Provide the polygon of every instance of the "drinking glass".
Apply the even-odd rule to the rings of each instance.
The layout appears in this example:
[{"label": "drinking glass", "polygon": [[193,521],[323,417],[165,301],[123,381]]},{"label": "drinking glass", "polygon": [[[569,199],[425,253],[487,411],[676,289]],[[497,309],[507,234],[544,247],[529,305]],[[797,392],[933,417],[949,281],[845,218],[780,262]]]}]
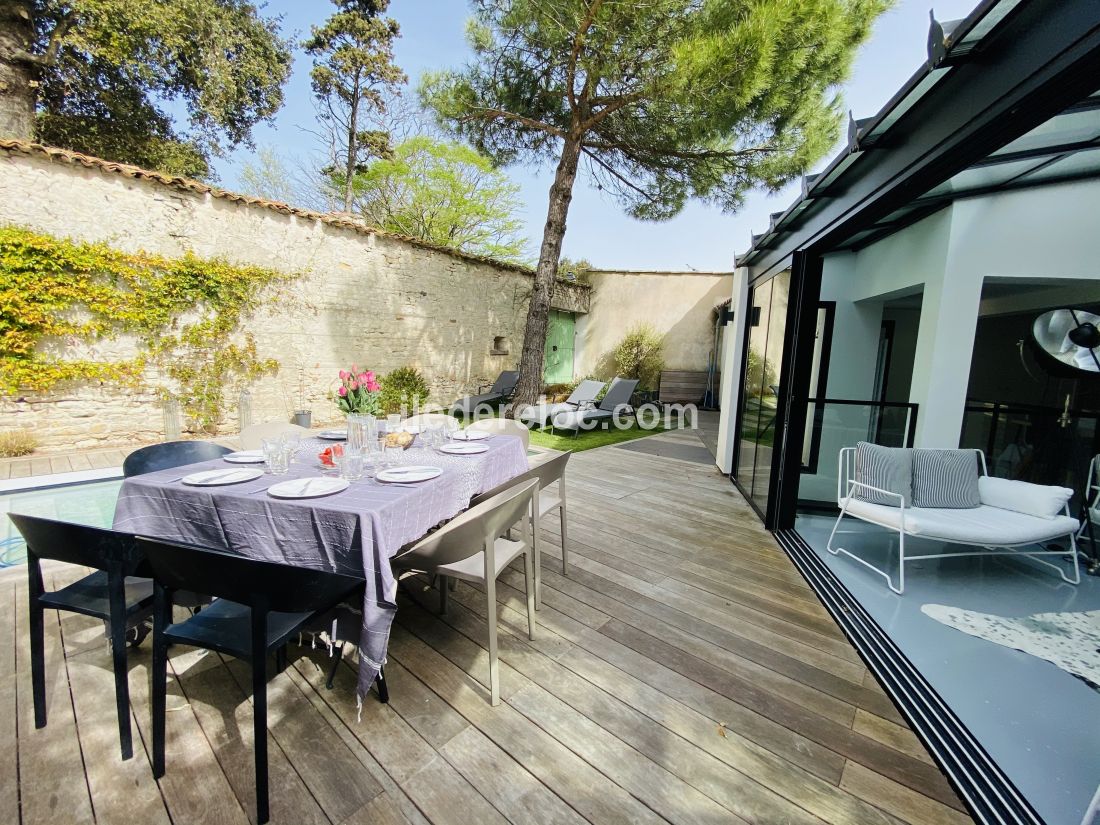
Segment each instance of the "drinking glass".
[{"label": "drinking glass", "polygon": [[365,428],[362,415],[353,413],[348,415],[346,420],[347,428],[347,433],[346,446],[350,449],[359,450],[362,448],[365,435]]},{"label": "drinking glass", "polygon": [[384,452],[384,462],[387,467],[395,467],[401,465],[404,449],[399,446],[386,446]]},{"label": "drinking glass", "polygon": [[296,457],[301,448],[301,437],[299,432],[284,432],[281,436],[282,441],[289,455],[289,459],[292,460]]},{"label": "drinking glass", "polygon": [[273,439],[263,439],[262,444],[266,471],[273,475],[284,475],[289,472],[290,452],[285,443],[280,437]]},{"label": "drinking glass", "polygon": [[387,425],[387,432],[395,432],[399,431],[401,422],[401,416],[398,414],[389,414],[386,419]]},{"label": "drinking glass", "polygon": [[362,478],[364,473],[364,456],[362,450],[358,448],[353,448],[349,446],[345,450],[339,465],[340,469],[340,476],[345,479],[350,481],[354,481]]}]

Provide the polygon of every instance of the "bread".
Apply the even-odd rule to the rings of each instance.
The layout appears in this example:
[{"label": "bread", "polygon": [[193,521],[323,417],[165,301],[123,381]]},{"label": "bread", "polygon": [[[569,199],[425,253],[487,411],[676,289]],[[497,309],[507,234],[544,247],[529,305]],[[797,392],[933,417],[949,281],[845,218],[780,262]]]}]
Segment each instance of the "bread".
[{"label": "bread", "polygon": [[402,431],[402,432],[387,433],[384,440],[386,447],[399,447],[406,449],[411,445],[415,437],[410,433]]}]

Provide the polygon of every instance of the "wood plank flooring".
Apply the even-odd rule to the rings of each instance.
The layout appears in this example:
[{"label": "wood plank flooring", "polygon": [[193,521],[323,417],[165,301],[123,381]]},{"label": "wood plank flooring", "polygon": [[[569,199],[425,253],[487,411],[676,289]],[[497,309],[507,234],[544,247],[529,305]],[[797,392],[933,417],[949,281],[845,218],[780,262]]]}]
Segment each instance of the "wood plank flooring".
[{"label": "wood plank flooring", "polygon": [[51,474],[120,467],[131,448],[106,448],[79,452],[50,455],[36,455],[19,458],[0,458],[0,481]]},{"label": "wood plank flooring", "polygon": [[[324,689],[327,648],[291,647],[291,666],[269,683],[272,823],[409,825],[491,823],[770,824],[969,823],[949,785],[787,559],[732,487],[711,466],[608,447],[575,455],[568,468],[570,570],[562,575],[560,526],[553,516],[543,523],[543,603],[536,640],[527,640],[521,571],[508,570],[498,588],[503,705],[488,705],[484,592],[462,583],[440,617],[437,593],[414,578],[403,591],[389,652],[390,704],[369,697],[358,720],[351,657],[342,664],[334,690]],[[109,657],[101,625],[82,616],[47,614],[48,727],[33,729],[24,576],[13,569],[0,580],[0,823],[245,823],[255,819],[248,668],[215,654],[173,648],[168,703],[167,775],[158,783],[150,775],[149,646],[130,655],[135,758],[123,763],[119,756]],[[58,565],[48,570],[55,587],[80,573]],[[654,438],[696,439],[682,431]]]}]

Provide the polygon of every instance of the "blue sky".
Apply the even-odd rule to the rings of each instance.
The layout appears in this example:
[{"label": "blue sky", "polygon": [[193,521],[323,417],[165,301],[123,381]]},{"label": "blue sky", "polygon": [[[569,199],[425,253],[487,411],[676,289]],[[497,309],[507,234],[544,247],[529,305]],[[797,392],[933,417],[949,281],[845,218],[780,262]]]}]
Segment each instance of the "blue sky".
[{"label": "blue sky", "polygon": [[[658,223],[640,222],[625,215],[613,201],[597,192],[581,175],[574,190],[563,254],[573,258],[586,258],[598,267],[649,270],[730,270],[735,254],[748,248],[752,232],[766,229],[769,213],[785,209],[798,193],[797,183],[775,196],[753,192],[739,214],[728,214],[694,202],[673,220]],[[929,8],[927,0],[901,0],[877,21],[872,38],[861,50],[844,93],[845,105],[861,118],[876,112],[924,60]],[[390,13],[401,24],[402,36],[395,45],[396,62],[408,73],[413,90],[422,71],[462,65],[469,56],[463,34],[469,6],[461,0],[391,0]],[[316,117],[309,84],[310,58],[297,52],[292,77],[287,87],[285,105],[272,123],[256,128],[254,136],[258,146],[270,146],[290,161],[318,150],[317,138],[311,133]],[[532,256],[540,240],[552,170],[516,166],[506,171],[520,185]],[[268,0],[264,13],[284,16],[284,31],[307,35],[310,25],[321,23],[334,9],[326,0]],[[238,174],[252,154],[243,149],[216,163],[223,187],[240,190]],[[950,20],[966,16],[977,0],[936,0],[937,19]]]}]

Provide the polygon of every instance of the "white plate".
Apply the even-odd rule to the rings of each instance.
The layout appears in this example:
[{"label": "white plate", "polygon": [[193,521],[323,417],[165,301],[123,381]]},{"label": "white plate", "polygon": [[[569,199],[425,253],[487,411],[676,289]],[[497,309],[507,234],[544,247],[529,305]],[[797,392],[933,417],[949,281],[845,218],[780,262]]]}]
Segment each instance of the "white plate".
[{"label": "white plate", "polygon": [[333,430],[324,430],[319,433],[318,437],[325,440],[342,441],[347,440],[347,430],[331,429]]},{"label": "white plate", "polygon": [[406,432],[412,434],[419,434],[421,430],[420,425],[410,424],[401,424],[400,431]]},{"label": "white plate", "polygon": [[348,488],[349,483],[346,479],[330,477],[313,477],[309,478],[289,480],[274,485],[267,489],[268,494],[276,498],[295,499],[313,498],[331,495],[342,491]]},{"label": "white plate", "polygon": [[227,454],[222,459],[231,463],[248,464],[263,463],[265,459],[262,450],[249,450],[245,451],[239,451]]},{"label": "white plate", "polygon": [[467,444],[447,444],[440,447],[440,451],[444,453],[458,455],[473,455],[487,452],[489,449],[488,445],[473,443]]},{"label": "white plate", "polygon": [[480,430],[473,431],[469,430],[458,430],[451,435],[454,440],[467,441],[478,441],[486,439],[490,437],[490,433]]},{"label": "white plate", "polygon": [[442,468],[431,466],[411,466],[411,465],[383,470],[377,473],[376,479],[381,482],[404,483],[424,481],[436,478],[442,473]]},{"label": "white plate", "polygon": [[193,486],[218,486],[242,483],[254,480],[263,476],[263,471],[256,469],[243,469],[234,469],[210,470],[191,474],[181,479],[183,484]]}]

